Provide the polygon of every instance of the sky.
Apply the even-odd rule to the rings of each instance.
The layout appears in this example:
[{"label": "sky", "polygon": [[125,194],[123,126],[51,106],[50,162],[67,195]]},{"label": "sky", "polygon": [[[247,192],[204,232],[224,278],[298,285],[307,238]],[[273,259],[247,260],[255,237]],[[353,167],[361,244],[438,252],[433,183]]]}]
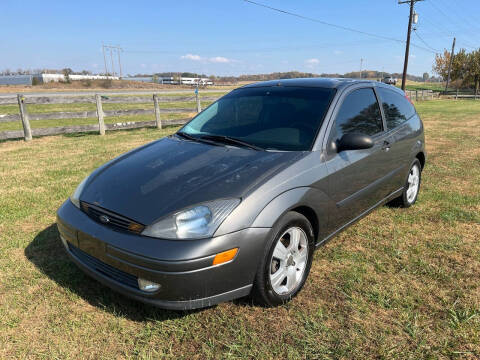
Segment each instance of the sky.
[{"label": "sky", "polygon": [[[241,0],[213,0],[193,1],[181,0],[93,1],[3,0],[0,9],[0,28],[3,34],[0,44],[0,70],[48,68],[58,69],[69,67],[76,71],[85,69],[97,73],[105,71],[102,43],[122,46],[121,58],[123,74],[166,72],[193,72],[220,75],[254,74],[296,70],[304,72],[325,73],[342,73],[364,69],[394,72],[402,72],[405,47],[404,43],[384,38],[406,40],[409,6],[398,4],[398,0],[254,0],[259,3],[304,16],[319,21],[314,21],[285,14]],[[411,51],[408,73],[418,75],[431,71],[436,52],[451,48],[453,36],[457,36],[457,48],[463,47],[469,50],[480,47],[480,0],[424,0],[416,4],[419,21],[413,34]],[[377,37],[326,25],[320,22],[351,28]],[[111,60],[107,51],[107,70],[111,72]],[[113,66],[118,73],[118,59]]]}]

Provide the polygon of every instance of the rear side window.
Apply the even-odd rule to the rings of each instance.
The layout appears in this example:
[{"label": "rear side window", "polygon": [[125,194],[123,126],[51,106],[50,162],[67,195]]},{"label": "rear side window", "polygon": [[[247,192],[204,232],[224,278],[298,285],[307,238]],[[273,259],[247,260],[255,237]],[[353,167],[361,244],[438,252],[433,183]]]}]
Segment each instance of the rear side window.
[{"label": "rear side window", "polygon": [[371,136],[379,133],[383,131],[383,124],[379,105],[374,92],[372,88],[366,88],[355,90],[349,94],[344,101],[336,118],[334,128],[332,128],[332,135],[330,138],[333,140],[340,139],[344,134],[353,133],[358,133]]},{"label": "rear side window", "polygon": [[383,108],[386,118],[387,128],[392,129],[400,125],[411,118],[416,114],[415,108],[413,106],[405,97],[398,93],[394,91],[379,87],[377,89],[381,99]]}]

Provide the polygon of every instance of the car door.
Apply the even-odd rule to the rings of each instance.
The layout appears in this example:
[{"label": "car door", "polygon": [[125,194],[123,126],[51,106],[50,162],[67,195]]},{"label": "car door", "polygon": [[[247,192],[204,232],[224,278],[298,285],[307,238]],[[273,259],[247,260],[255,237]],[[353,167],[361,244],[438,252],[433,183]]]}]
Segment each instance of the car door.
[{"label": "car door", "polygon": [[[331,225],[337,229],[351,221],[381,200],[385,195],[383,190],[382,183],[389,171],[388,144],[385,139],[384,122],[375,91],[372,86],[352,88],[341,96],[333,114],[333,120],[327,129],[326,144],[326,164],[328,171],[329,195],[336,205],[336,213],[331,216]],[[374,142],[373,148],[356,150],[337,151],[336,143],[346,133],[357,133],[369,135]]]},{"label": "car door", "polygon": [[405,175],[410,165],[412,152],[418,140],[413,134],[417,131],[420,124],[415,108],[404,95],[397,91],[389,88],[379,86],[376,88],[385,118],[387,136],[386,140],[389,144],[390,148],[388,155],[390,159],[389,165],[392,171],[392,175],[389,180],[385,182],[386,191],[394,192],[404,185]]}]

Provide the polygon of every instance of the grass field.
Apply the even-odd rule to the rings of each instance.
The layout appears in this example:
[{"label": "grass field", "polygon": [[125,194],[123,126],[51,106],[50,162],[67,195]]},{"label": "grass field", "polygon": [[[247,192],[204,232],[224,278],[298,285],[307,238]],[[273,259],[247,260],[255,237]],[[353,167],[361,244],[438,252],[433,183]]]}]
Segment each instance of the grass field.
[{"label": "grass field", "polygon": [[10,141],[0,143],[0,358],[107,358],[228,359],[250,358],[265,359],[423,359],[480,359],[480,101],[440,101],[421,102],[417,106],[425,124],[428,156],[418,203],[410,209],[380,208],[317,250],[310,276],[303,291],[290,304],[270,309],[254,306],[247,300],[226,303],[204,310],[188,312],[170,312],[143,305],[120,296],[87,277],[66,258],[54,223],[56,210],[85,175],[114,156],[172,132],[175,128],[109,132],[104,138],[94,134],[37,138],[30,142]]},{"label": "grass field", "polygon": [[[416,82],[408,80],[406,83],[406,90],[423,90],[444,91],[445,87],[445,84],[441,82],[426,82],[428,83],[422,82]],[[401,88],[401,79],[397,85],[397,86]]]}]

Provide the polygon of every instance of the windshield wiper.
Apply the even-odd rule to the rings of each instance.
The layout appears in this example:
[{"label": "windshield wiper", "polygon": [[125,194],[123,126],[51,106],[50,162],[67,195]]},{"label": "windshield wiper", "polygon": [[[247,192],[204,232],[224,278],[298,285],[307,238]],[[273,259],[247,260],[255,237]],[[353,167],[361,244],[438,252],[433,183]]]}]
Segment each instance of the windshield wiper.
[{"label": "windshield wiper", "polygon": [[221,142],[227,144],[235,145],[252,149],[259,151],[263,151],[266,150],[260,147],[238,139],[227,136],[221,135],[214,135],[208,134],[210,135],[204,135],[200,137],[200,139],[213,140],[211,141]]},{"label": "windshield wiper", "polygon": [[179,131],[175,133],[176,135],[189,140],[197,141],[198,139],[184,132],[180,131]]},{"label": "windshield wiper", "polygon": [[214,141],[209,140],[207,139],[202,138],[204,137],[199,137],[193,136],[182,131],[180,131],[174,134],[185,139],[197,142],[205,143],[211,145],[220,146]]}]

